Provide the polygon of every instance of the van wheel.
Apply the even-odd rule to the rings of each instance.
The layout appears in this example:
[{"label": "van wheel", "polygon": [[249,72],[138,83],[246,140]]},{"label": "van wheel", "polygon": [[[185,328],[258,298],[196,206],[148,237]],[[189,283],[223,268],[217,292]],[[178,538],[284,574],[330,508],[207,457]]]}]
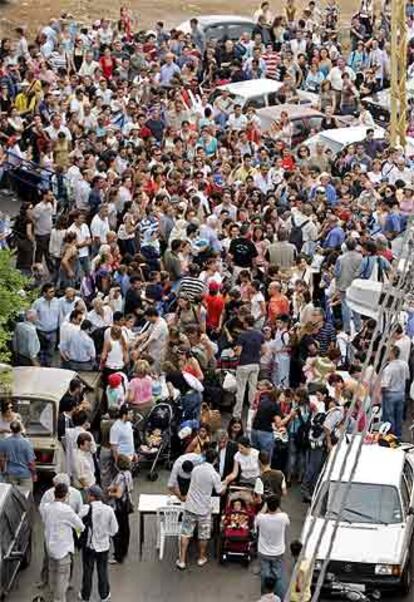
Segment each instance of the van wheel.
[{"label": "van wheel", "polygon": [[31,537],[30,537],[24,557],[21,564],[21,568],[24,569],[28,568],[31,562],[32,552],[32,542]]},{"label": "van wheel", "polygon": [[404,569],[400,584],[400,589],[402,594],[404,595],[408,595],[410,591],[411,587],[412,574],[411,559],[409,558]]}]

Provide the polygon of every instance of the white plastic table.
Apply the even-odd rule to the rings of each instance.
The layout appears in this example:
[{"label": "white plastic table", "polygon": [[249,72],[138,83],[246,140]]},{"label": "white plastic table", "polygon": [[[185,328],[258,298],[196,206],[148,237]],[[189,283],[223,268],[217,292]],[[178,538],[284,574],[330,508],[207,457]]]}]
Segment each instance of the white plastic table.
[{"label": "white plastic table", "polygon": [[[182,507],[183,503],[175,496],[159,494],[140,494],[138,503],[139,525],[139,558],[142,559],[142,549],[145,537],[145,516],[150,515],[156,515],[158,509],[170,505]],[[220,513],[220,497],[211,497],[211,502],[212,514],[217,515]]]}]

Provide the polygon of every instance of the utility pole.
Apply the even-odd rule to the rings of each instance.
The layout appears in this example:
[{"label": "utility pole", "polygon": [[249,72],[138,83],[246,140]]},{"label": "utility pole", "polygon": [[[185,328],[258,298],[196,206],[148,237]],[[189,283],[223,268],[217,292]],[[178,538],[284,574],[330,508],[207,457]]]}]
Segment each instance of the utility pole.
[{"label": "utility pole", "polygon": [[407,117],[406,78],[407,46],[406,18],[405,11],[405,0],[392,0],[391,3],[391,125],[391,142],[392,146],[399,144],[405,147],[406,141]]}]

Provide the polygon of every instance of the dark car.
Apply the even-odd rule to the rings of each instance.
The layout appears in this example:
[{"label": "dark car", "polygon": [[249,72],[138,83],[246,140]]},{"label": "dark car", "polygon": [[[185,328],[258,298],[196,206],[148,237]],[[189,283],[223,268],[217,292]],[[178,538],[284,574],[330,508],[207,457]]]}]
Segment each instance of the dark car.
[{"label": "dark car", "polygon": [[[206,15],[202,16],[197,16],[199,27],[204,34],[207,40],[214,39],[219,41],[230,40],[237,41],[244,32],[248,32],[251,35],[255,26],[254,20],[250,18],[236,15]],[[189,33],[191,29],[189,20],[180,24],[176,29],[185,33]]]},{"label": "dark car", "polygon": [[12,587],[19,571],[29,566],[31,559],[31,535],[32,531],[31,496],[26,496],[18,489],[9,484],[0,483],[0,569],[1,573],[0,592],[0,599],[4,599]]}]

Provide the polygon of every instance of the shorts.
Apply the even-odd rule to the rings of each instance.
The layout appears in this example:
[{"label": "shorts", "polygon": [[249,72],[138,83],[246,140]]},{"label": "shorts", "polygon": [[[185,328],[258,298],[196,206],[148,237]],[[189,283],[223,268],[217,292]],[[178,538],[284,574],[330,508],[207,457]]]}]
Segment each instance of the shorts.
[{"label": "shorts", "polygon": [[211,514],[203,515],[199,515],[188,511],[184,511],[183,518],[181,526],[181,535],[185,537],[191,538],[194,534],[195,526],[198,530],[198,540],[209,540],[211,535]]}]

